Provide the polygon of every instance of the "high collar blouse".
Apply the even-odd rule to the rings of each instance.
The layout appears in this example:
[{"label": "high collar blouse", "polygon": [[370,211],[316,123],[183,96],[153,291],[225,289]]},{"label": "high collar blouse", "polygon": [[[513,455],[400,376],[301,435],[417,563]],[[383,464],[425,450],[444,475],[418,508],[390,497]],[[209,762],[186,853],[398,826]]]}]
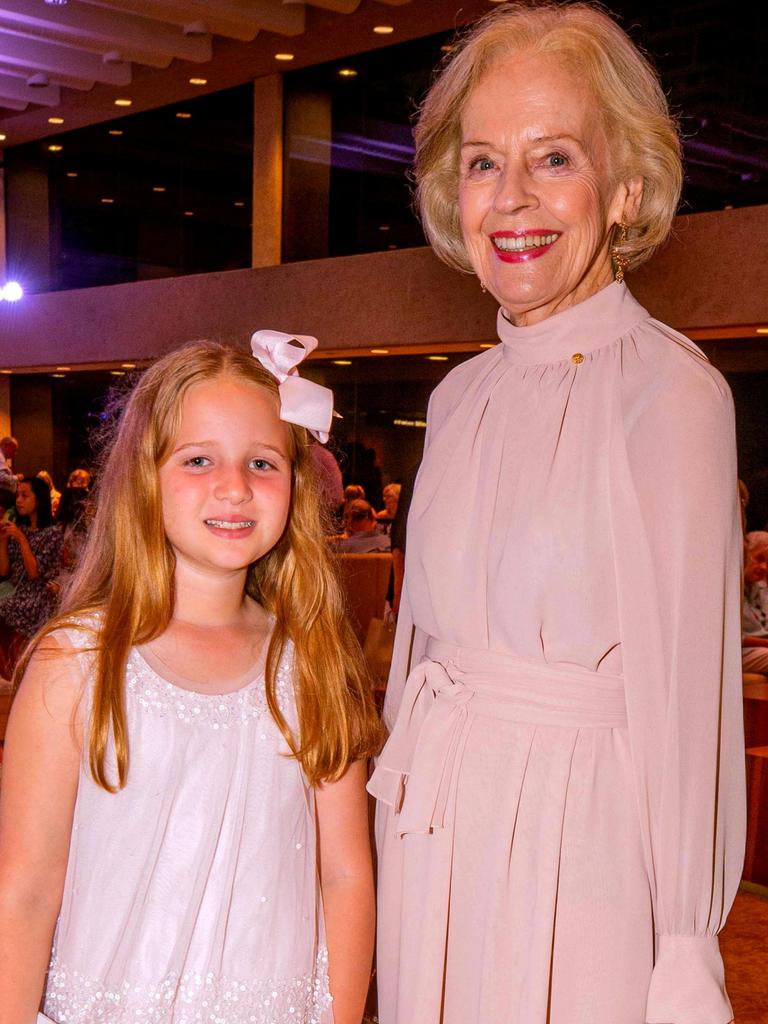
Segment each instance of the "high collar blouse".
[{"label": "high collar blouse", "polygon": [[732,903],[740,877],[745,826],[740,644],[741,549],[732,400],[726,383],[693,343],[651,317],[623,285],[615,282],[585,301],[530,327],[516,327],[499,311],[499,345],[456,367],[435,391],[430,402],[426,447],[409,516],[405,590],[385,712],[394,721],[407,672],[422,656],[427,636],[454,644],[509,653],[536,662],[579,666],[624,676],[637,802],[659,946],[648,1002],[647,1022],[720,1022],[727,1019],[716,936]]}]

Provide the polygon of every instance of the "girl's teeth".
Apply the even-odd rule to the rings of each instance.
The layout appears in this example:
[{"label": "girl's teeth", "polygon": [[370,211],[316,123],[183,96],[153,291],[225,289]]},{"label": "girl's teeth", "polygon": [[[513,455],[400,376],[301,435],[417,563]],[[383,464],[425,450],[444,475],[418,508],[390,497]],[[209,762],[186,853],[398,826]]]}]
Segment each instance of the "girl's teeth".
[{"label": "girl's teeth", "polygon": [[255,525],[254,521],[247,521],[233,522],[211,519],[207,519],[206,524],[217,528],[234,530],[252,527]]}]

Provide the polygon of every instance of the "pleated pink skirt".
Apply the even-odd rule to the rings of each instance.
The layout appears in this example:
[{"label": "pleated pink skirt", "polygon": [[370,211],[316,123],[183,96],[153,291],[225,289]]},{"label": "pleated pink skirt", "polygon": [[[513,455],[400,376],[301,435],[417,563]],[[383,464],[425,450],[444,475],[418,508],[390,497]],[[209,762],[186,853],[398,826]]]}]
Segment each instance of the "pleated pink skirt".
[{"label": "pleated pink skirt", "polygon": [[382,1024],[642,1024],[653,963],[653,926],[649,887],[643,862],[621,679],[570,667],[537,665],[504,655],[454,648],[431,640],[425,661],[409,677],[398,719],[368,787],[378,799],[379,909],[377,964],[379,1015]]}]

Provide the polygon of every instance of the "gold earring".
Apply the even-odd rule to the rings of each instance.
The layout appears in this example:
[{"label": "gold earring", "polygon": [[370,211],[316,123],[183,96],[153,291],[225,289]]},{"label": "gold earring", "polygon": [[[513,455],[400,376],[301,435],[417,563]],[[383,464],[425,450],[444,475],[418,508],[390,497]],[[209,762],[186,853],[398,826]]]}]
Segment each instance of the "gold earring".
[{"label": "gold earring", "polygon": [[617,243],[611,247],[611,256],[613,261],[615,281],[619,283],[623,282],[625,272],[629,263],[629,258],[619,248],[626,243],[628,231],[628,226],[621,220],[617,225],[619,231]]},{"label": "gold earring", "polygon": [[479,281],[481,290],[482,294],[486,294],[487,290],[482,280]]}]

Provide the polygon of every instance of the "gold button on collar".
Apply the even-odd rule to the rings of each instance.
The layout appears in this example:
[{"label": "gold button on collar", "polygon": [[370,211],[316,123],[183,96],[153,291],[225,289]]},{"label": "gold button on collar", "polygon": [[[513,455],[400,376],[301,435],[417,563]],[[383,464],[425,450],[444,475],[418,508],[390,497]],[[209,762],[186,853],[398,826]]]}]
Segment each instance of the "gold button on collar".
[{"label": "gold button on collar", "polygon": [[581,364],[584,360],[584,356],[581,352],[576,352],[570,357],[572,363],[577,364]]}]

